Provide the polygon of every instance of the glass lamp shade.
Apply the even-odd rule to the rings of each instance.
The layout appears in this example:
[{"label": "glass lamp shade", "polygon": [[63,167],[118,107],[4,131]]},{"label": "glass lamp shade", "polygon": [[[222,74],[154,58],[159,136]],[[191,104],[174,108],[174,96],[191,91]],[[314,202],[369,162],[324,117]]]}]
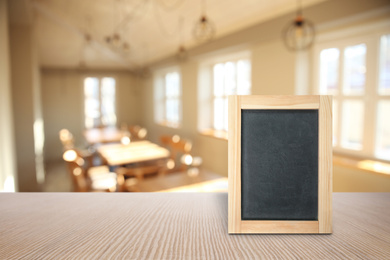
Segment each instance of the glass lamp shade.
[{"label": "glass lamp shade", "polygon": [[120,47],[121,40],[120,35],[115,33],[114,35],[113,33],[112,40],[112,44],[116,47]]},{"label": "glass lamp shade", "polygon": [[283,39],[286,46],[290,51],[307,50],[313,44],[315,35],[315,30],[313,24],[309,21],[305,19],[299,14],[296,19],[287,26],[283,32]]},{"label": "glass lamp shade", "polygon": [[130,52],[130,45],[126,42],[124,42],[122,46],[122,48],[123,52],[127,53]]},{"label": "glass lamp shade", "polygon": [[92,36],[90,34],[86,33],[84,36],[85,41],[86,43],[90,43],[92,40]]},{"label": "glass lamp shade", "polygon": [[112,35],[106,36],[104,39],[107,44],[112,45],[115,47],[120,48],[121,42],[121,38],[119,34],[115,33]]},{"label": "glass lamp shade", "polygon": [[214,37],[215,33],[215,27],[213,23],[208,20],[206,16],[202,16],[199,21],[197,21],[193,30],[193,32],[194,38],[198,40],[199,41],[206,41],[210,40]]}]

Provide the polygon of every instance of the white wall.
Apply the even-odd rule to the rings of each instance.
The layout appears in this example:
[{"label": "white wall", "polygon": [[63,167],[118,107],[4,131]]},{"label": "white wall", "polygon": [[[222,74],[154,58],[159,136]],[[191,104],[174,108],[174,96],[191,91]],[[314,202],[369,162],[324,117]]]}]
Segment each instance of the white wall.
[{"label": "white wall", "polygon": [[44,145],[44,137],[43,120],[41,92],[42,92],[41,83],[41,77],[39,64],[39,60],[36,35],[37,36],[35,24],[32,24],[32,42],[31,46],[32,58],[32,74],[33,100],[34,122],[33,128],[34,140],[34,146],[36,170],[36,176],[38,184],[43,184],[45,180],[44,153],[43,154]]},{"label": "white wall", "polygon": [[[0,75],[0,191],[12,191],[16,189],[15,184],[17,180],[15,158],[15,147],[14,142],[12,110],[11,91],[10,72],[9,49],[7,2],[6,0],[0,0]],[[5,182],[8,187],[4,186]],[[14,185],[11,185],[13,181]]]},{"label": "white wall", "polygon": [[[204,162],[203,166],[223,176],[227,176],[227,140],[201,135],[197,130],[197,116],[198,107],[197,98],[198,76],[198,67],[202,57],[208,57],[213,54],[218,55],[228,54],[230,52],[249,50],[252,54],[252,94],[259,94],[266,95],[275,94],[282,95],[299,93],[304,94],[310,94],[313,89],[310,85],[313,64],[311,51],[299,57],[307,60],[296,60],[296,53],[288,52],[284,46],[281,37],[282,28],[293,18],[295,14],[289,14],[235,33],[198,47],[189,51],[189,60],[184,63],[179,63],[172,57],[156,63],[154,68],[158,69],[175,65],[180,66],[183,88],[183,122],[179,130],[158,125],[153,121],[153,78],[144,80],[143,93],[143,108],[144,112],[143,123],[148,129],[152,140],[157,142],[161,134],[178,134],[193,141],[194,153],[202,157]],[[342,27],[364,23],[375,18],[371,17],[366,17],[358,21],[354,20],[348,21],[348,17],[363,14],[370,10],[376,10],[383,7],[389,8],[389,3],[381,0],[373,1],[359,1],[345,0],[341,1],[327,1],[304,11],[307,16],[324,31],[336,30]],[[301,79],[296,79],[297,64],[304,64]],[[302,78],[307,80],[306,85],[299,89],[295,87],[296,82],[301,82]],[[341,191],[343,187],[337,186]]]},{"label": "white wall", "polygon": [[42,79],[42,99],[45,139],[45,148],[44,153],[46,162],[62,160],[62,146],[60,142],[58,133],[63,128],[69,129],[73,134],[75,138],[77,146],[82,147],[86,145],[83,135],[84,125],[84,106],[83,79],[88,76],[95,76],[100,77],[107,76],[116,78],[117,120],[118,125],[123,122],[130,124],[138,124],[142,115],[140,108],[141,101],[139,91],[137,88],[135,78],[128,72],[122,71],[89,71],[75,70],[53,69],[44,69],[41,71]]},{"label": "white wall", "polygon": [[37,181],[35,157],[34,142],[34,131],[33,127],[35,119],[34,110],[34,67],[38,64],[34,61],[33,50],[33,42],[32,29],[30,25],[22,24],[11,24],[10,28],[11,72],[12,91],[14,118],[14,125],[17,162],[18,184],[20,191],[39,191],[39,186]]},{"label": "white wall", "polygon": [[[179,64],[182,78],[182,95],[183,117],[182,126],[177,129],[159,125],[154,122],[153,111],[154,106],[153,99],[153,77],[145,80],[143,88],[143,108],[144,114],[143,123],[150,132],[150,138],[157,143],[161,134],[178,134],[193,141],[193,152],[203,158],[203,166],[221,175],[227,176],[227,140],[203,135],[198,132],[197,121],[198,101],[197,96],[199,63],[197,59],[193,59]],[[294,94],[294,74],[295,54],[288,52],[284,47],[280,40],[274,40],[262,44],[254,45],[249,49],[252,54],[252,94]]]}]

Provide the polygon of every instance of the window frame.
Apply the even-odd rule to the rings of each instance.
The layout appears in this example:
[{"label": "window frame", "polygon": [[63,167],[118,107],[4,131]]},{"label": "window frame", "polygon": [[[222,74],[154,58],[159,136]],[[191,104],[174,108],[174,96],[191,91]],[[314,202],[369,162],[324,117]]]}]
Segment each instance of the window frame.
[{"label": "window frame", "polygon": [[[81,86],[82,84],[81,92],[82,100],[83,118],[82,116],[83,121],[82,122],[83,128],[88,129],[99,127],[99,126],[86,127],[85,103],[85,97],[86,99],[85,92],[85,80],[88,78],[94,78],[98,79],[99,85],[99,105],[100,115],[99,119],[100,123],[100,126],[107,127],[115,127],[118,121],[118,114],[117,116],[118,110],[118,81],[116,76],[109,74],[100,75],[102,74],[83,74],[81,80]],[[114,106],[115,114],[116,120],[115,118],[115,123],[111,125],[105,125],[102,123],[101,102],[102,104],[101,82],[103,78],[113,78],[115,82],[115,99]]]},{"label": "window frame", "polygon": [[[376,150],[377,134],[376,136],[378,113],[377,114],[378,105],[380,100],[390,100],[390,95],[379,95],[378,91],[380,67],[380,38],[384,35],[390,34],[389,26],[390,20],[384,20],[386,21],[376,22],[363,26],[359,26],[337,31],[332,33],[319,35],[317,42],[313,48],[314,71],[313,84],[313,94],[322,94],[320,88],[320,54],[323,49],[336,48],[340,51],[339,59],[338,78],[338,91],[337,95],[333,95],[333,101],[337,102],[336,129],[337,143],[333,147],[334,152],[338,154],[363,158],[368,158],[381,161],[389,162],[390,158],[387,160],[376,156]],[[343,92],[344,70],[344,53],[346,48],[350,46],[354,46],[362,43],[366,44],[366,75],[365,86],[363,95],[347,95]],[[363,125],[362,150],[357,150],[349,149],[341,146],[342,124],[342,105],[345,100],[359,100],[363,101],[364,106]]]},{"label": "window frame", "polygon": [[[159,125],[171,128],[181,128],[182,124],[182,116],[183,112],[182,110],[183,106],[182,101],[183,92],[182,85],[182,77],[180,68],[177,66],[172,66],[174,67],[165,68],[157,70],[154,74],[153,81],[153,89],[154,111],[154,122]],[[166,94],[166,86],[167,88],[166,80],[166,76],[170,73],[177,73],[179,77],[179,95],[175,97],[168,97]],[[168,120],[166,104],[167,100],[171,100],[173,99],[177,99],[179,104],[178,113],[178,122],[175,122]],[[163,95],[159,96],[159,93]],[[162,117],[159,116],[161,113]]]},{"label": "window frame", "polygon": [[[200,134],[217,138],[227,140],[228,136],[228,131],[224,130],[219,130],[214,128],[214,117],[215,113],[214,106],[214,100],[218,97],[214,95],[214,66],[221,63],[224,64],[228,62],[234,62],[236,67],[239,60],[248,60],[250,64],[250,83],[251,83],[249,96],[252,94],[252,81],[253,76],[252,69],[253,68],[252,61],[252,53],[248,50],[241,51],[220,56],[214,56],[210,58],[203,59],[199,64],[198,79],[198,107],[200,107],[206,103],[207,108],[198,108],[198,122],[197,127]],[[219,98],[228,99],[228,95],[224,93],[222,96],[218,96]],[[237,83],[237,72],[235,78]],[[206,112],[209,116],[205,116]]]}]

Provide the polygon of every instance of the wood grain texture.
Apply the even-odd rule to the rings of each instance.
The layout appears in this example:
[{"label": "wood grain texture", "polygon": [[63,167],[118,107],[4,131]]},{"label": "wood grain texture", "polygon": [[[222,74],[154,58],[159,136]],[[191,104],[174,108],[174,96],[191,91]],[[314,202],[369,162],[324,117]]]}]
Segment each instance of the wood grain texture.
[{"label": "wood grain texture", "polygon": [[246,96],[241,96],[241,109],[319,109],[319,96],[311,95],[306,95],[308,96],[303,95],[299,96],[279,95],[271,96],[273,95],[250,95]]},{"label": "wood grain texture", "polygon": [[319,225],[318,221],[267,221],[261,220],[263,221],[241,221],[241,233],[252,233],[257,234],[261,233],[265,234],[284,233],[282,234],[295,233],[308,233],[310,234],[319,233]]},{"label": "wood grain texture", "polygon": [[229,205],[229,233],[240,233],[241,229],[241,107],[241,96],[229,96],[228,104],[229,106],[229,117],[228,124],[229,122],[228,141],[228,183]]},{"label": "wood grain texture", "polygon": [[319,149],[318,154],[319,158],[318,163],[318,182],[319,186],[318,191],[318,211],[319,233],[332,233],[332,207],[333,175],[332,152],[332,96],[320,96],[319,123]]},{"label": "wood grain texture", "polygon": [[390,193],[337,193],[333,195],[334,231],[332,235],[228,235],[228,197],[226,193],[123,193],[113,194],[91,193],[82,194],[76,193],[2,193],[0,197],[0,259],[390,259]]}]

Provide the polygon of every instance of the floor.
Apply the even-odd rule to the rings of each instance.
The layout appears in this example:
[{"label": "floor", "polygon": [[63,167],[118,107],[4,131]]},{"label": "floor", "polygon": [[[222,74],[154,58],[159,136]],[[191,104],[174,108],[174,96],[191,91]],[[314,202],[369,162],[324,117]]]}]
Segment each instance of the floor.
[{"label": "floor", "polygon": [[43,191],[46,192],[72,192],[73,190],[72,183],[68,173],[66,167],[65,163],[63,161],[59,161],[57,162],[51,162],[46,164],[46,175],[45,182],[43,186]]},{"label": "floor", "polygon": [[[42,187],[42,192],[73,192],[73,184],[68,172],[65,162],[61,160],[62,161],[52,162],[46,163],[45,167],[46,171],[46,176],[44,185]],[[186,192],[190,191],[195,192],[199,192],[222,191],[219,189],[227,190],[227,181],[218,182],[206,181],[201,183],[203,185],[198,185],[192,184],[184,187]],[[148,185],[155,185],[150,183],[143,185],[144,189]],[[175,191],[184,191],[179,189]]]}]

